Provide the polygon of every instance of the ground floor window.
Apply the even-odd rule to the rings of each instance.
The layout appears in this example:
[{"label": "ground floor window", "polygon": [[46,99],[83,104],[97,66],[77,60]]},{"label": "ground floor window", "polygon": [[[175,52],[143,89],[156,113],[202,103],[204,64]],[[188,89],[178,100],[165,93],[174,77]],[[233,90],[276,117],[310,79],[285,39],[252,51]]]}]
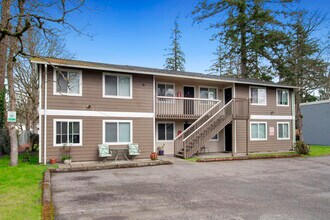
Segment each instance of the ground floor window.
[{"label": "ground floor window", "polygon": [[158,135],[157,133],[158,138],[156,138],[160,141],[174,140],[174,123],[170,122],[159,122],[157,125],[158,131]]},{"label": "ground floor window", "polygon": [[116,121],[110,120],[107,120],[103,121],[103,142],[107,144],[127,144],[132,143],[132,121],[124,120]]},{"label": "ground floor window", "polygon": [[69,145],[72,146],[78,146],[82,144],[82,120],[77,120],[61,119],[59,120],[55,119],[54,122],[54,145],[57,146]]},{"label": "ground floor window", "polygon": [[218,134],[217,134],[210,139],[212,140],[218,140]]},{"label": "ground floor window", "polygon": [[277,138],[280,140],[286,140],[290,139],[289,124],[289,122],[278,122],[277,125]]},{"label": "ground floor window", "polygon": [[253,140],[267,140],[267,123],[265,122],[251,122],[250,127],[250,139]]}]

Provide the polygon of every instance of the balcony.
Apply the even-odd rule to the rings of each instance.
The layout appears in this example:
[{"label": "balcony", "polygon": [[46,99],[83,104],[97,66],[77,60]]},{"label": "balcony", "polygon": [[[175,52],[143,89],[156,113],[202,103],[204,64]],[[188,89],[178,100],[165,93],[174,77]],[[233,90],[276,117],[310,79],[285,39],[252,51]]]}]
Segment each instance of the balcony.
[{"label": "balcony", "polygon": [[220,101],[218,100],[203,99],[195,98],[174,97],[156,96],[156,119],[188,119],[195,120],[201,116],[212,107]]}]

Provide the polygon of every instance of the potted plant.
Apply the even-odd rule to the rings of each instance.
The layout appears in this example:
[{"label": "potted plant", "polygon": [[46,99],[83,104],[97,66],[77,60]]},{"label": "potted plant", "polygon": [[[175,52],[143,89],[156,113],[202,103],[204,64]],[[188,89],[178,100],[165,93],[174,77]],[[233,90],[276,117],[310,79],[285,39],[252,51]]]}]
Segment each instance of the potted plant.
[{"label": "potted plant", "polygon": [[62,155],[61,159],[64,164],[69,164],[73,161],[71,161],[71,157],[67,155],[63,156]]},{"label": "potted plant", "polygon": [[151,160],[157,160],[157,153],[155,152],[151,152],[150,157]]},{"label": "potted plant", "polygon": [[164,155],[164,150],[165,144],[163,144],[157,148],[158,150],[158,155]]},{"label": "potted plant", "polygon": [[72,162],[71,155],[71,146],[69,146],[66,144],[64,144],[62,150],[62,152],[61,161],[66,164],[70,164]]},{"label": "potted plant", "polygon": [[56,163],[56,159],[50,159],[50,164],[52,165]]}]

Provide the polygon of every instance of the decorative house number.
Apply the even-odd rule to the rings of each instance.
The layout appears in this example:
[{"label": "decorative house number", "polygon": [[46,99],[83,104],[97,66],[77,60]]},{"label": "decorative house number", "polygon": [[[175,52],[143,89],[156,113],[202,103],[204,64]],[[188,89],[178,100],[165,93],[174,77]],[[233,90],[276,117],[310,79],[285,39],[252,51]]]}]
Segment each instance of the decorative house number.
[{"label": "decorative house number", "polygon": [[274,127],[269,127],[269,134],[270,136],[274,136],[275,131]]}]

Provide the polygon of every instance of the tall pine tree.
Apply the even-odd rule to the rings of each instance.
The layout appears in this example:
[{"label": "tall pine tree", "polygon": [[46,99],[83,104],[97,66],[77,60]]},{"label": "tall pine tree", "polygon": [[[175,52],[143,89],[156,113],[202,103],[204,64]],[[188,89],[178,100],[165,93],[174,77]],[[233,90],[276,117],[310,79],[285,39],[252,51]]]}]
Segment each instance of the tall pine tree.
[{"label": "tall pine tree", "polygon": [[216,54],[218,58],[211,68],[212,69],[222,66],[222,74],[231,75],[236,75],[245,78],[254,78],[266,80],[271,80],[269,70],[264,64],[270,57],[270,51],[280,49],[279,44],[286,36],[280,31],[282,23],[279,20],[280,16],[284,14],[285,10],[273,10],[275,4],[287,4],[293,1],[289,0],[284,1],[278,0],[279,1],[257,0],[252,1],[242,0],[202,0],[197,5],[192,13],[194,16],[194,21],[198,23],[202,22],[208,19],[216,20],[216,22],[211,22],[210,27],[216,29],[216,33],[213,39],[219,39],[219,49]]},{"label": "tall pine tree", "polygon": [[184,65],[185,63],[185,55],[181,48],[180,43],[181,36],[181,32],[179,28],[178,19],[178,17],[176,17],[174,23],[174,27],[172,31],[171,38],[170,38],[172,42],[171,43],[170,48],[164,50],[168,51],[168,53],[164,55],[167,56],[164,67],[168,70],[179,71],[184,71],[185,69]]}]

